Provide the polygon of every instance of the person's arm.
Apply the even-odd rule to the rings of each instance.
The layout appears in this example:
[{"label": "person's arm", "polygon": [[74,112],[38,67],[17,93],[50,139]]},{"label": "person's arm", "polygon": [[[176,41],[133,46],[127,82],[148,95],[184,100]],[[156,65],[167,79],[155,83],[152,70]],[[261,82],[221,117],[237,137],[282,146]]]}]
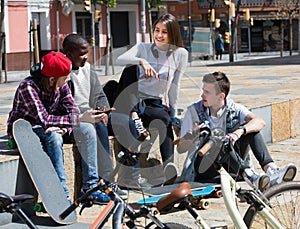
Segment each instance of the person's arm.
[{"label": "person's arm", "polygon": [[180,58],[177,59],[175,56],[175,63],[179,64],[174,74],[174,77],[172,81],[168,95],[169,97],[169,102],[170,106],[173,110],[174,114],[169,115],[175,117],[177,116],[177,108],[178,98],[179,94],[180,84],[182,77],[185,72],[187,66],[188,58],[188,53],[186,49],[180,48],[180,50],[177,50],[174,52],[179,51],[177,55],[180,55]]},{"label": "person's arm", "polygon": [[146,79],[154,77],[157,78],[158,74],[154,68],[150,65],[149,60],[150,55],[149,52],[151,53],[150,48],[149,50],[145,47],[150,44],[140,43],[134,46],[116,59],[116,64],[121,65],[140,65],[143,69],[145,74],[144,75]]},{"label": "person's arm", "polygon": [[[73,98],[72,93],[67,83],[65,83],[60,89],[59,87],[60,95],[60,104],[64,109],[66,112],[66,114],[70,114],[71,120],[70,124],[73,126],[78,126],[79,124],[79,119],[80,113],[79,109],[76,105]],[[72,127],[67,127],[68,132],[71,132]]]},{"label": "person's arm", "polygon": [[190,108],[188,108],[184,116],[184,118],[181,127],[179,138],[174,141],[174,145],[175,143],[177,146],[177,152],[179,153],[183,153],[187,151],[191,145],[193,140],[188,137],[191,135],[193,127],[194,127],[191,113]]},{"label": "person's arm", "polygon": [[93,109],[101,109],[99,110],[109,109],[110,107],[108,100],[105,93],[104,93],[103,89],[96,72],[94,68],[90,66],[90,85],[91,89],[90,94],[90,107]]},{"label": "person's arm", "polygon": [[[38,93],[34,87],[30,84],[29,83],[27,84],[23,84],[19,89],[19,93],[23,100],[26,104],[27,108],[27,111],[30,111],[32,117],[37,117],[37,118],[44,129],[46,129],[51,126],[64,127],[71,127],[76,123],[78,122],[78,114],[77,112],[73,113],[69,113],[64,115],[57,115],[49,114],[41,100]],[[67,98],[71,98],[73,97],[69,97]],[[77,109],[73,110],[74,111]]]},{"label": "person's arm", "polygon": [[129,64],[134,65],[138,65],[143,61],[146,59],[142,58],[141,57],[141,53],[146,52],[146,51],[141,44],[137,44],[135,45],[127,51],[119,56],[118,58],[117,56],[116,63],[118,65],[124,65],[124,66]]},{"label": "person's arm", "polygon": [[250,111],[246,108],[244,106],[240,106],[241,108],[240,116],[241,124],[240,128],[231,133],[229,133],[230,137],[232,138],[234,142],[238,140],[240,137],[249,133],[252,133],[261,131],[262,129],[266,124],[264,120],[262,118]]}]

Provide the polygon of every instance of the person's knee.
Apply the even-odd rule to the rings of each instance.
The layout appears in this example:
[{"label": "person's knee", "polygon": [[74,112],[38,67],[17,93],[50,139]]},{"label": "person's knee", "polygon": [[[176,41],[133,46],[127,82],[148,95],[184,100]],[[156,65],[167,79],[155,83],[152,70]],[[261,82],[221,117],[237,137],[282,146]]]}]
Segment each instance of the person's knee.
[{"label": "person's knee", "polygon": [[74,131],[74,136],[76,141],[85,142],[93,142],[97,141],[97,134],[94,125],[90,123],[81,123],[79,128],[75,128],[73,131]]},{"label": "person's knee", "polygon": [[51,143],[52,145],[56,145],[58,147],[62,147],[63,143],[63,139],[61,134],[54,132],[49,132],[46,137],[47,137],[47,142]]}]

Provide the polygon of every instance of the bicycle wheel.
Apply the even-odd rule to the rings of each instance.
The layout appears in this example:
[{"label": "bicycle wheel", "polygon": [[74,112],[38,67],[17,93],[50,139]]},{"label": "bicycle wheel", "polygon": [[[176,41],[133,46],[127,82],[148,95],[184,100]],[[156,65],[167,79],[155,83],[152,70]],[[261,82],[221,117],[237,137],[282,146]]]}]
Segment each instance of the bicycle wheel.
[{"label": "bicycle wheel", "polygon": [[[266,197],[270,202],[272,208],[270,212],[281,224],[284,228],[295,229],[300,228],[300,182],[296,182],[290,181],[292,182],[286,182],[275,186],[271,188],[264,193]],[[248,228],[258,229],[265,228],[271,228],[259,214],[257,214],[257,210],[254,206],[250,206],[246,212],[244,218],[244,220]]]},{"label": "bicycle wheel", "polygon": [[[175,223],[167,223],[165,224],[168,228],[173,229],[193,229],[191,228],[181,224]],[[153,223],[155,222],[152,222],[145,227],[147,229],[155,228],[153,229],[159,229],[159,227],[158,227]]]}]

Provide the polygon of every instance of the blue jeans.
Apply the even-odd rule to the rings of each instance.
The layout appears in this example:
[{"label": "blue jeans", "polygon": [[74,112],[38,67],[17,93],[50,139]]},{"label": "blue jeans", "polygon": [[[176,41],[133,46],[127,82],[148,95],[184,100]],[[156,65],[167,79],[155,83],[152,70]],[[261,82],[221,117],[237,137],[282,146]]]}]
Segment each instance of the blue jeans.
[{"label": "blue jeans", "polygon": [[[121,113],[114,112],[110,115],[108,126],[105,126],[103,122],[98,122],[94,124],[91,123],[81,122],[79,127],[73,129],[75,139],[79,147],[82,159],[82,166],[83,188],[91,188],[96,186],[100,176],[102,178],[109,179],[113,171],[113,167],[110,152],[110,146],[108,136],[111,135],[115,136],[122,147],[122,150],[126,150],[130,145],[131,147],[133,141],[136,141],[137,135],[134,123],[129,116]],[[132,180],[133,174],[129,174]],[[135,176],[137,179],[138,175]]]},{"label": "blue jeans", "polygon": [[99,175],[104,178],[110,174],[113,170],[111,157],[110,156],[110,150],[108,136],[108,131],[106,127],[103,122],[99,122],[94,124],[85,122],[81,122],[79,127],[73,129],[74,135],[76,141],[81,155],[82,163],[82,168],[83,188],[85,189],[92,188],[96,186],[99,179]]},{"label": "blue jeans", "polygon": [[64,170],[63,157],[62,147],[63,145],[63,140],[62,135],[55,132],[50,132],[46,134],[42,127],[34,127],[33,130],[38,136],[39,137],[43,147],[43,150],[46,152],[50,159],[55,169],[61,183],[63,187],[65,193],[69,198],[69,191],[66,185],[66,175]]}]

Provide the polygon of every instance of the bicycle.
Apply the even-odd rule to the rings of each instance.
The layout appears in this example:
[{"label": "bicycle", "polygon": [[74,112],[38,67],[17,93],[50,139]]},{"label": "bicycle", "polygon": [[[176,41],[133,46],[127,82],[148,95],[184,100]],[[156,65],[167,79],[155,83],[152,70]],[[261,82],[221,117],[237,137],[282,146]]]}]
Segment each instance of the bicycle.
[{"label": "bicycle", "polygon": [[[139,218],[147,218],[152,221],[144,227],[149,229],[153,228],[172,229],[190,229],[190,228],[180,224],[176,223],[164,223],[159,220],[151,210],[150,208],[144,205],[138,210],[134,210],[131,206],[120,197],[116,191],[118,187],[116,184],[101,179],[96,187],[89,189],[85,194],[78,198],[64,211],[59,216],[62,220],[78,207],[81,206],[79,214],[87,207],[91,207],[95,204],[99,204],[90,196],[93,192],[99,190],[106,193],[110,198],[110,200],[92,224],[90,229],[102,228],[113,214],[112,225],[113,229],[120,229],[125,227],[132,228],[137,228],[135,220]],[[126,214],[128,218],[124,218]]]},{"label": "bicycle", "polygon": [[27,194],[22,194],[14,196],[10,196],[3,193],[0,193],[0,213],[4,213],[5,212],[13,214],[16,214],[29,228],[33,229],[37,229],[37,227],[29,218],[20,207],[21,204],[26,202],[34,200],[34,196]]},{"label": "bicycle", "polygon": [[[222,166],[222,157],[226,157],[231,149],[231,143],[229,138],[221,137],[217,133],[217,135],[209,137],[203,147],[199,146],[197,150],[199,155],[203,156],[210,150],[213,145],[217,145],[221,146],[218,160],[214,162],[217,169],[220,175],[221,186],[224,202],[227,210],[236,228],[240,229],[253,228],[276,228],[280,229],[284,228],[295,229],[300,228],[300,182],[296,181],[285,182],[274,186],[267,190],[263,193],[249,184],[251,189],[242,188]],[[200,228],[206,229],[210,228],[203,218],[190,206],[189,199],[191,196],[191,191],[188,185],[180,185],[179,187],[167,196],[158,201],[157,206],[158,211],[162,212],[170,210],[170,207],[180,202],[179,209],[186,209],[194,217],[196,225]],[[237,198],[250,205],[243,217],[239,211],[236,200]],[[200,133],[202,136],[208,134],[206,129]]]}]

